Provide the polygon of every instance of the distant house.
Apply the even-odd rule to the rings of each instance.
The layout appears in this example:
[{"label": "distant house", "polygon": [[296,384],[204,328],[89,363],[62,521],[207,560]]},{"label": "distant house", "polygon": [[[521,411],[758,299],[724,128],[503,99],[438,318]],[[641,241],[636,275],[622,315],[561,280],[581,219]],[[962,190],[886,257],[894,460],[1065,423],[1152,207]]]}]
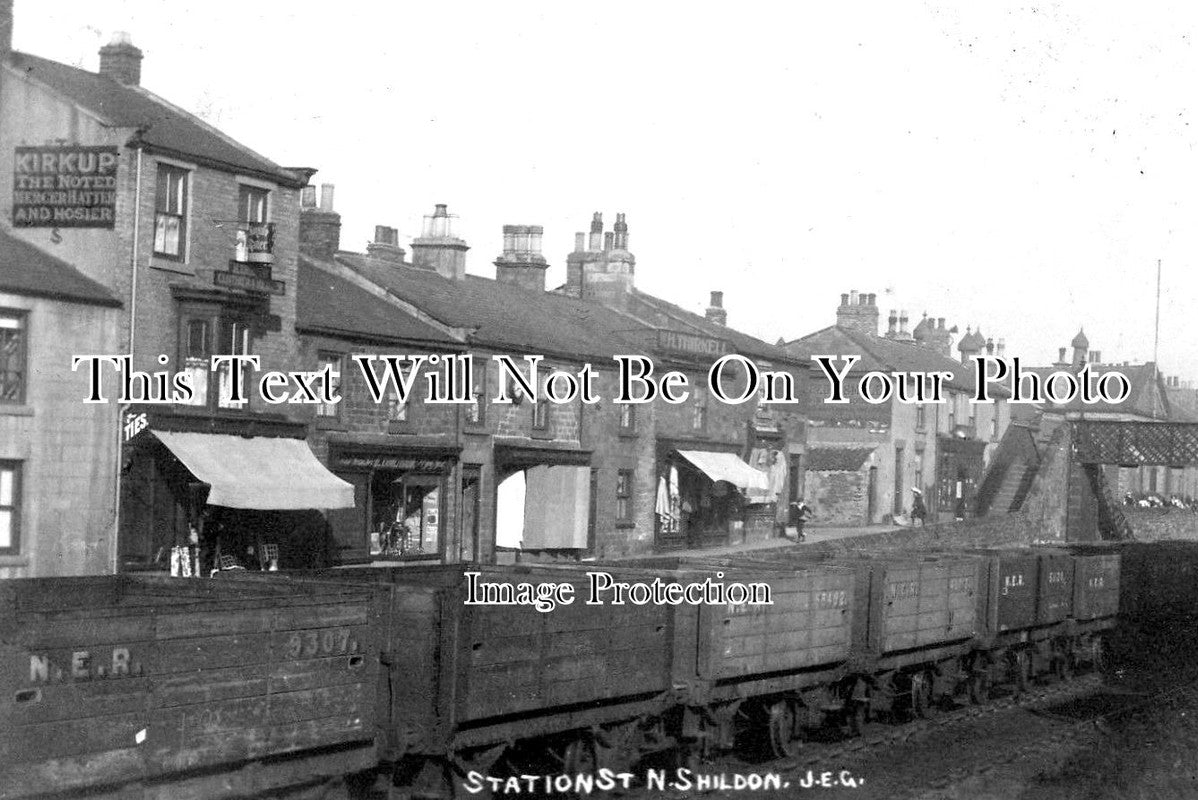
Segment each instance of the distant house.
[{"label": "distant house", "polygon": [[[976,493],[990,455],[1011,421],[1005,390],[999,389],[992,404],[972,403],[975,392],[973,356],[985,353],[1001,355],[1001,347],[970,330],[958,343],[960,362],[950,357],[953,330],[945,329],[944,320],[925,318],[908,332],[906,312],[890,312],[888,332],[878,335],[879,314],[874,294],[843,293],[835,325],[781,344],[794,357],[807,360],[815,356],[859,356],[845,380],[846,403],[829,403],[831,385],[822,370],[810,378],[806,501],[813,506],[817,522],[841,524],[871,524],[909,514],[915,489],[921,489],[931,518],[975,513]],[[871,372],[905,373],[907,403],[899,400],[897,388],[885,402],[868,402],[859,390],[861,378]],[[943,382],[943,402],[916,402],[915,376],[942,372],[950,376]],[[846,363],[837,359],[832,365],[840,370]]]}]

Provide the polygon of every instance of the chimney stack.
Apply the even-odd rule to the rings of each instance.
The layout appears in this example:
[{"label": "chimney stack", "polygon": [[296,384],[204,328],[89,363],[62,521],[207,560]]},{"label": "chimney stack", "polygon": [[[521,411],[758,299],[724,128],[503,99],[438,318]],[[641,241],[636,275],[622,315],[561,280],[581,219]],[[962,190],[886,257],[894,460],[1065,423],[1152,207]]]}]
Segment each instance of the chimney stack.
[{"label": "chimney stack", "polygon": [[614,248],[618,250],[628,251],[628,229],[624,212],[618,212],[616,216],[616,222],[614,226]]},{"label": "chimney stack", "polygon": [[908,329],[909,318],[908,313],[905,309],[900,311],[899,316],[899,325],[898,338],[902,340],[910,340],[912,337]]},{"label": "chimney stack", "polygon": [[884,338],[893,339],[897,337],[897,323],[898,321],[897,310],[891,309],[888,316],[888,329]]},{"label": "chimney stack", "polygon": [[567,276],[564,294],[582,299],[592,300],[623,309],[634,290],[635,274],[635,258],[628,250],[628,226],[624,214],[619,212],[612,231],[604,232],[601,212],[595,211],[593,216],[584,249],[584,234],[576,234],[575,250],[567,256]]},{"label": "chimney stack", "polygon": [[710,294],[710,304],[706,311],[706,319],[714,323],[725,327],[727,323],[727,312],[723,306],[723,291],[712,291]]},{"label": "chimney stack", "polygon": [[603,225],[601,212],[594,212],[590,228],[589,251],[597,252],[601,250],[602,243]]},{"label": "chimney stack", "polygon": [[316,188],[312,186],[304,187],[301,196],[301,208],[299,232],[300,248],[301,253],[315,259],[323,261],[332,261],[339,248],[341,217],[334,209],[334,184],[321,184],[319,203],[317,206]]},{"label": "chimney stack", "polygon": [[100,58],[99,73],[112,78],[122,84],[135,86],[139,85],[143,55],[142,51],[133,45],[130,36],[127,32],[116,32],[108,44],[102,47],[99,52]]},{"label": "chimney stack", "polygon": [[375,229],[374,240],[367,245],[367,253],[369,257],[388,262],[403,264],[406,253],[398,244],[398,231],[393,227],[378,225]]},{"label": "chimney stack", "polygon": [[425,216],[422,236],[411,242],[413,266],[435,271],[447,279],[459,281],[465,278],[465,257],[469,248],[465,241],[454,236],[452,229],[452,218],[448,213],[447,204],[436,204],[433,215]]},{"label": "chimney stack", "polygon": [[6,61],[8,54],[12,51],[14,18],[13,8],[15,0],[0,0],[0,61]]},{"label": "chimney stack", "polygon": [[837,311],[837,327],[853,330],[873,336],[878,336],[878,328],[879,314],[876,304],[876,295],[870,294],[860,294],[855,290],[841,295],[841,303]]},{"label": "chimney stack", "polygon": [[504,225],[503,230],[504,242],[502,255],[495,260],[497,281],[517,285],[529,291],[544,292],[546,287],[546,274],[548,263],[542,253],[543,226]]}]

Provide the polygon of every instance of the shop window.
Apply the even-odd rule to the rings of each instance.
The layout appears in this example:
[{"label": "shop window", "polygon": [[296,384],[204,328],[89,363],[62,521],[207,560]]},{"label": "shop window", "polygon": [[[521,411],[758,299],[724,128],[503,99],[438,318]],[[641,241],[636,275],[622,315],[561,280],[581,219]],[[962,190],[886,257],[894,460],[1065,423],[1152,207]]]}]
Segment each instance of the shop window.
[{"label": "shop window", "polygon": [[634,481],[634,470],[618,470],[616,484],[616,523],[631,524],[633,520],[633,509],[632,496]]},{"label": "shop window", "polygon": [[700,389],[696,389],[694,393],[694,398],[692,408],[692,429],[696,432],[705,432],[707,426],[708,406],[706,393]]},{"label": "shop window", "polygon": [[631,435],[636,433],[636,407],[630,404],[621,404],[619,407],[620,410],[619,431],[621,435]]},{"label": "shop window", "polygon": [[389,470],[377,470],[371,476],[371,492],[373,516],[370,541],[371,555],[388,557],[408,557],[437,556],[441,553],[442,527],[442,504],[446,483],[444,474]]},{"label": "shop window", "polygon": [[0,461],[0,555],[17,555],[20,551],[19,524],[20,517],[21,475],[21,463],[14,461]]},{"label": "shop window", "polygon": [[19,404],[25,402],[26,390],[27,318],[24,313],[0,308],[0,403]]},{"label": "shop window", "polygon": [[154,244],[154,254],[179,260],[185,260],[187,225],[189,172],[184,169],[165,164],[159,164],[157,176],[156,206]]},{"label": "shop window", "polygon": [[[330,385],[326,394],[324,385],[324,377],[319,378],[318,385],[321,394],[336,397],[340,396],[342,385],[342,355],[329,353],[320,353],[318,371],[322,376],[327,373],[330,377]],[[340,418],[340,412],[341,402],[336,403],[322,403],[317,406],[317,417],[336,420]]]}]

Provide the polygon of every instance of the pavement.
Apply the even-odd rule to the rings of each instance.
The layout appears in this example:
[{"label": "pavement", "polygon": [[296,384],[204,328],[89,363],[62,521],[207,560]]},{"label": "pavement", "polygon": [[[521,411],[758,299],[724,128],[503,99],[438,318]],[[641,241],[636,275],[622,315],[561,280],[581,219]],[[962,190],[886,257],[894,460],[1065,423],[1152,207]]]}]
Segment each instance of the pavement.
[{"label": "pavement", "polygon": [[[901,526],[887,524],[855,527],[818,527],[806,526],[804,530],[805,539],[802,543],[786,538],[774,538],[713,548],[675,550],[658,554],[663,557],[721,556],[775,549],[800,544],[812,544],[867,535],[882,534],[905,529]],[[643,556],[628,556],[628,558],[642,558]]]}]

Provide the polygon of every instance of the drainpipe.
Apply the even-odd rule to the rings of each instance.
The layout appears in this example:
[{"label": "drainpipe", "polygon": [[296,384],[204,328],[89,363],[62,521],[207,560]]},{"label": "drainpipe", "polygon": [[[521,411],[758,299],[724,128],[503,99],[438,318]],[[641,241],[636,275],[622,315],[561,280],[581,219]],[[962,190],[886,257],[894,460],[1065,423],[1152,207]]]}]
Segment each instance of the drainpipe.
[{"label": "drainpipe", "polygon": [[[138,274],[138,252],[140,229],[140,212],[143,152],[142,146],[138,145],[136,153],[134,208],[131,254],[130,320],[127,352],[132,360],[134,349],[136,318]],[[121,517],[121,499],[123,456],[123,420],[126,407],[120,406],[118,412],[117,439],[114,489],[115,493],[113,522],[114,526],[112,540],[110,544],[110,567],[113,574],[119,572],[119,533]]]}]

